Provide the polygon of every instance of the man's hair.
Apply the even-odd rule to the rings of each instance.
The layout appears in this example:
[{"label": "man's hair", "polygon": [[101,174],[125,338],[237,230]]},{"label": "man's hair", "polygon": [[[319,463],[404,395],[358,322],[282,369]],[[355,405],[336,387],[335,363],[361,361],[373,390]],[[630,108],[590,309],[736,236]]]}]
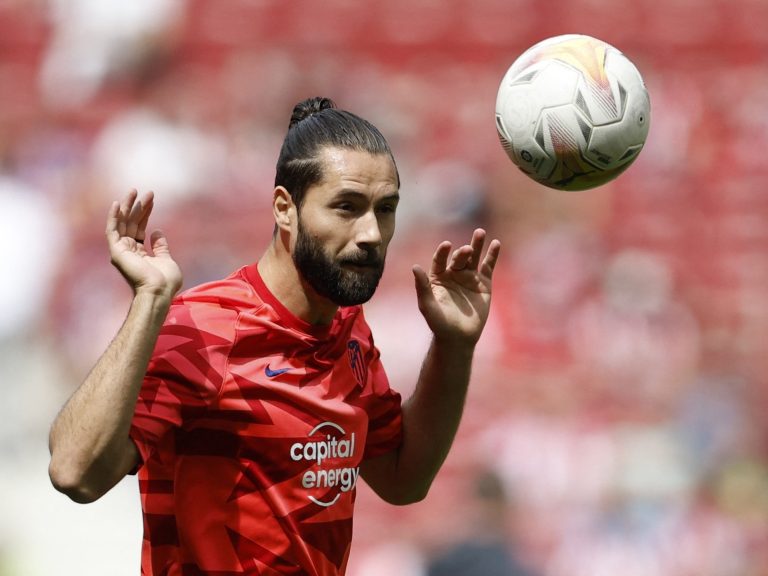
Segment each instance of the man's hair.
[{"label": "man's hair", "polygon": [[297,207],[300,208],[306,191],[309,187],[322,181],[323,175],[320,153],[324,147],[334,147],[367,152],[373,154],[388,154],[397,170],[391,150],[386,140],[379,130],[369,122],[352,113],[337,108],[332,99],[321,97],[313,97],[298,103],[293,109],[288,130],[281,149],[276,168],[275,186],[282,186],[288,191]]}]

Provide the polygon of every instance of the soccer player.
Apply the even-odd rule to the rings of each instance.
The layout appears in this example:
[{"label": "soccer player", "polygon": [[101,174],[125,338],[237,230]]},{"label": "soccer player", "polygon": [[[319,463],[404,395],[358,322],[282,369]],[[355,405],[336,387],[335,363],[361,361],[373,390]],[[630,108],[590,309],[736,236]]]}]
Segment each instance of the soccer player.
[{"label": "soccer player", "polygon": [[374,294],[394,230],[399,191],[399,175],[388,144],[376,127],[323,98],[312,98],[296,105],[278,160],[272,203],[275,225],[272,241],[256,264],[245,266],[226,278],[177,293],[183,274],[172,258],[166,238],[160,231],[145,235],[154,197],[133,192],[110,207],[105,230],[112,261],[135,292],[124,324],[97,363],[57,416],[50,433],[50,476],[55,487],[77,502],[95,501],[128,473],[138,473],[144,521],[142,575],[341,575],[345,570],[350,547],[355,486],[361,476],[387,503],[406,504],[423,499],[448,452],[460,420],[474,350],[489,313],[492,275],[501,244],[494,239],[483,254],[486,232],[476,229],[469,244],[454,249],[448,241],[437,246],[429,271],[413,266],[419,308],[434,335],[412,396],[405,403],[389,385],[361,306]]}]

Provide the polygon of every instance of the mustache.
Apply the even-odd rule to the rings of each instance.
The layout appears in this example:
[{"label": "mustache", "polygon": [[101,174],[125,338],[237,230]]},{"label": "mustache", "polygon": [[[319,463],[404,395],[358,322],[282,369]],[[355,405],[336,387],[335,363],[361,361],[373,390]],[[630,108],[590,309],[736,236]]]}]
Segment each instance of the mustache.
[{"label": "mustache", "polygon": [[383,259],[376,252],[370,251],[362,251],[355,254],[345,256],[342,260],[338,261],[342,264],[380,268],[383,264]]}]

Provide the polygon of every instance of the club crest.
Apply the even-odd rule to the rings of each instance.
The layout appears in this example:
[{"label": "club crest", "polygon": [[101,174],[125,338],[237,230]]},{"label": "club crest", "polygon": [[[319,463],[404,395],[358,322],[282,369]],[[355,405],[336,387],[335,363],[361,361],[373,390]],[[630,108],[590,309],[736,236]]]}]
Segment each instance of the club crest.
[{"label": "club crest", "polygon": [[347,351],[351,369],[358,385],[362,387],[365,385],[367,378],[367,369],[359,343],[355,340],[350,340],[347,345]]}]

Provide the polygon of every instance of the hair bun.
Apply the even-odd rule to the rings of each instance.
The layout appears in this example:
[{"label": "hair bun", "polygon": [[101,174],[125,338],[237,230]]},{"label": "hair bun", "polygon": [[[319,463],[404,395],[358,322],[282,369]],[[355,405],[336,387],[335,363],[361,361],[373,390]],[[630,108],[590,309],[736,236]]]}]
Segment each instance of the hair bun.
[{"label": "hair bun", "polygon": [[303,120],[312,116],[326,109],[332,108],[336,108],[336,104],[331,99],[324,97],[312,97],[299,102],[294,108],[290,119],[289,128],[291,128]]}]

